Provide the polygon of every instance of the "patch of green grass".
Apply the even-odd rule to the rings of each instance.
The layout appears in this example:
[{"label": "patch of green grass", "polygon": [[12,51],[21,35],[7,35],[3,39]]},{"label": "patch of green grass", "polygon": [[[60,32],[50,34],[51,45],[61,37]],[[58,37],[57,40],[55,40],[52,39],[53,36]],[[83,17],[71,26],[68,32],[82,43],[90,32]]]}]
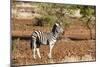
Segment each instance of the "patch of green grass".
[{"label": "patch of green grass", "polygon": [[12,51],[15,51],[17,48],[18,42],[19,44],[20,39],[19,38],[17,39],[12,40]]}]

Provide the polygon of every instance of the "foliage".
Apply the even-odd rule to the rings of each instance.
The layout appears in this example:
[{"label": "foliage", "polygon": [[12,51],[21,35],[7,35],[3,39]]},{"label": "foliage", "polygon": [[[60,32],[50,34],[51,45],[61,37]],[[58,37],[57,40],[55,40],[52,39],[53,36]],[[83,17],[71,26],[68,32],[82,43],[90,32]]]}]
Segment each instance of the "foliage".
[{"label": "foliage", "polygon": [[[84,16],[82,17],[86,17],[86,18],[90,16],[95,16],[95,6],[88,6],[78,5],[74,5],[60,4],[52,3],[54,4],[46,3],[29,3],[33,6],[38,6],[34,9],[40,9],[36,11],[38,15],[41,15],[41,17],[38,17],[43,20],[42,22],[48,25],[51,25],[56,21],[62,22],[64,26],[65,24],[65,26],[70,24],[67,22],[69,22],[67,18],[69,16],[65,15],[68,14],[66,13],[73,14],[73,11],[80,9],[80,13]],[[16,3],[18,2],[14,3],[13,3],[15,6],[16,7]]]},{"label": "foliage", "polygon": [[95,7],[93,6],[82,6],[84,7],[80,7],[81,11],[81,13],[83,16],[84,17],[95,15]]},{"label": "foliage", "polygon": [[95,6],[84,6],[80,8],[81,10],[81,14],[84,16],[82,17],[86,19],[82,21],[84,22],[84,24],[89,30],[90,31],[90,35],[91,39],[93,39],[92,36],[92,30],[95,26],[96,25],[95,20]]},{"label": "foliage", "polygon": [[67,6],[63,4],[52,4],[46,3],[43,3],[39,4],[39,7],[41,11],[40,14],[43,16],[41,17],[44,21],[45,22],[49,25],[51,25],[56,21],[62,22],[63,24],[67,25],[67,20],[65,16],[64,15],[65,10],[67,10]]},{"label": "foliage", "polygon": [[57,20],[61,22],[66,25],[68,25],[66,17],[68,16],[65,16],[66,12],[73,13],[70,11],[73,11],[79,9],[80,9],[80,13],[84,16],[82,17],[86,17],[90,16],[95,15],[95,9],[94,8],[96,7],[92,6],[86,6],[76,5],[72,5],[58,4],[53,3],[55,4],[44,3],[40,3],[42,4],[39,4],[39,7],[41,10],[40,14],[42,15],[42,19],[44,19],[44,21],[48,23],[50,25],[56,21]]}]

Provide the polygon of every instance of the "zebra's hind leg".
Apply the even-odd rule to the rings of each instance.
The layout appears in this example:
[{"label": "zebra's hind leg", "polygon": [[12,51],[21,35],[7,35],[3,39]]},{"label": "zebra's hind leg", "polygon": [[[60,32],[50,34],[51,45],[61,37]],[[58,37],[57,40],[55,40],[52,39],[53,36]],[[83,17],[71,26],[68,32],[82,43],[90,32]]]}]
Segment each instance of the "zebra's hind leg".
[{"label": "zebra's hind leg", "polygon": [[39,47],[40,49],[40,43],[38,39],[36,43],[37,43],[37,47],[36,45],[37,49],[36,47],[38,57],[41,59],[40,51]]},{"label": "zebra's hind leg", "polygon": [[36,59],[36,54],[35,56],[36,48],[34,48],[33,51],[33,58]]},{"label": "zebra's hind leg", "polygon": [[33,58],[36,59],[36,52],[35,54],[36,50],[36,39],[34,38],[32,39],[33,51]]},{"label": "zebra's hind leg", "polygon": [[41,60],[41,57],[40,52],[38,47],[37,50],[37,54]]}]

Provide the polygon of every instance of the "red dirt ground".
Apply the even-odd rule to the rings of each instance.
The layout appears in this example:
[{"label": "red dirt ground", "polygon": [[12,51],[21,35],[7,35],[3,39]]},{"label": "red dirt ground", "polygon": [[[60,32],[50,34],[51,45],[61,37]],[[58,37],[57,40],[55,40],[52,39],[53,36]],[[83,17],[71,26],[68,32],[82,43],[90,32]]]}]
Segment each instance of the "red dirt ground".
[{"label": "red dirt ground", "polygon": [[[41,45],[40,47],[40,51],[42,58],[43,59],[39,59],[37,56],[37,59],[33,59],[32,52],[32,50],[30,48],[30,42],[29,40],[21,39],[23,40],[17,39],[13,39],[12,42],[12,48],[13,48],[11,52],[11,56],[12,64],[24,65],[35,64],[41,64],[54,63],[71,62],[88,61],[95,61],[96,56],[94,55],[96,55],[96,51],[94,50],[96,50],[95,37],[95,29],[93,29],[93,36],[94,40],[90,40],[89,30],[83,26],[80,22],[82,21],[76,19],[73,21],[78,23],[72,23],[69,28],[65,27],[64,31],[65,29],[65,34],[62,36],[66,38],[65,39],[60,39],[62,40],[57,41],[53,49],[53,54],[52,52],[53,59],[48,59],[47,55],[48,53],[48,46],[46,45]],[[13,20],[13,22],[11,26],[12,26],[12,36],[15,37],[13,36],[18,36],[31,35],[32,31],[37,30],[46,31],[46,32],[50,30],[50,28],[48,27],[44,27],[32,26],[31,24],[31,20]],[[75,38],[79,40],[73,40],[67,39],[67,37]],[[24,24],[20,24],[21,21]],[[82,39],[84,40],[81,40]]]},{"label": "red dirt ground", "polygon": [[[73,62],[78,61],[76,62],[84,60],[82,61],[89,61],[87,60],[94,61],[95,59],[95,40],[91,40],[87,41],[88,40],[82,41],[58,41],[54,47],[53,49],[53,53],[52,54],[53,58],[52,60],[48,59],[47,55],[48,53],[48,46],[46,45],[41,45],[40,50],[41,55],[42,59],[39,59],[38,55],[37,58],[38,59],[33,59],[32,52],[32,50],[30,48],[29,42],[25,41],[26,40],[22,40],[17,44],[15,46],[15,50],[12,51],[12,63],[15,64],[25,65],[32,64],[41,64],[54,63],[58,63],[66,61],[67,62]],[[74,57],[72,56],[77,57],[79,57],[77,58],[79,59],[75,58],[71,60],[68,60],[68,58]],[[82,59],[86,56],[84,55],[88,56],[86,55],[90,56],[84,59],[86,60]],[[66,56],[68,57],[66,60]]]}]

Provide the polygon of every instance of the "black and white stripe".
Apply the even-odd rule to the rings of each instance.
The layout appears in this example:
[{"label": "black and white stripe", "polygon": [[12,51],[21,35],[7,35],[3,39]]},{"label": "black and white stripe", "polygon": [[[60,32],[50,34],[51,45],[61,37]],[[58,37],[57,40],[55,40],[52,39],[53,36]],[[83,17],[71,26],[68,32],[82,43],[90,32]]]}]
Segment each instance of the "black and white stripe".
[{"label": "black and white stripe", "polygon": [[35,52],[37,51],[38,56],[41,58],[39,50],[40,45],[43,44],[47,44],[48,45],[50,50],[48,55],[50,59],[51,57],[52,52],[51,54],[52,50],[52,49],[60,33],[63,33],[63,30],[60,24],[61,23],[55,23],[53,27],[51,32],[48,33],[40,31],[34,31],[32,34],[32,39],[31,44],[32,42],[31,46],[33,50],[33,57],[36,58]]}]

